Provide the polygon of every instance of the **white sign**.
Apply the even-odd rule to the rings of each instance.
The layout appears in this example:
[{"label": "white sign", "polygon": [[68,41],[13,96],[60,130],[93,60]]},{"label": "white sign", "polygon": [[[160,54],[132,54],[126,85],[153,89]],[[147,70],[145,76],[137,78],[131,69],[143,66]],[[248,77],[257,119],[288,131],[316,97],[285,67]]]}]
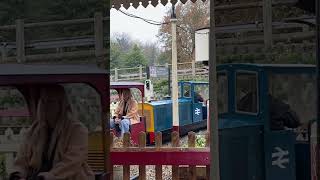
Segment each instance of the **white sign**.
[{"label": "white sign", "polygon": [[284,165],[289,163],[289,161],[288,154],[289,156],[289,151],[285,150],[283,150],[279,147],[275,147],[276,152],[272,153],[272,157],[273,159],[276,158],[276,159],[272,161],[272,165],[274,166],[278,166],[278,167],[283,169],[287,167]]},{"label": "white sign", "polygon": [[154,78],[161,77],[167,77],[168,75],[168,68],[164,67],[154,66],[150,66],[149,69],[151,78],[152,77],[156,77]]},{"label": "white sign", "polygon": [[211,29],[206,28],[204,29],[200,29],[195,32],[195,60],[196,62],[207,61],[209,60],[209,30]]}]

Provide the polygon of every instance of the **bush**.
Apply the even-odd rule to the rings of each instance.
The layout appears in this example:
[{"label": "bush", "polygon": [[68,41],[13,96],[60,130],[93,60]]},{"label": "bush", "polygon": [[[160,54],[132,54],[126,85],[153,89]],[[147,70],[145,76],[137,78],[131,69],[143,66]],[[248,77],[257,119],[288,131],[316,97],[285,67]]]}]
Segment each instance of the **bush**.
[{"label": "bush", "polygon": [[204,136],[202,135],[196,135],[196,146],[197,148],[204,147],[205,147],[206,144],[206,140]]},{"label": "bush", "polygon": [[153,81],[153,87],[154,89],[153,88],[156,97],[162,98],[167,95],[168,95],[168,80],[167,79],[163,80]]}]

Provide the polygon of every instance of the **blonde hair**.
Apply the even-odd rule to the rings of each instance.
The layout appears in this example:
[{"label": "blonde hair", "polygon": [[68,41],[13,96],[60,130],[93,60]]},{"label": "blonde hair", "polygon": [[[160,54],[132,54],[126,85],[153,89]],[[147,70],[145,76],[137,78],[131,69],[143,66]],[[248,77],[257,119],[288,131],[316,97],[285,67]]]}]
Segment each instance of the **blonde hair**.
[{"label": "blonde hair", "polygon": [[123,116],[122,112],[125,110],[126,112],[132,108],[133,108],[135,101],[130,90],[131,89],[124,89],[120,91],[120,100],[116,111],[120,114],[116,114],[119,115]]}]

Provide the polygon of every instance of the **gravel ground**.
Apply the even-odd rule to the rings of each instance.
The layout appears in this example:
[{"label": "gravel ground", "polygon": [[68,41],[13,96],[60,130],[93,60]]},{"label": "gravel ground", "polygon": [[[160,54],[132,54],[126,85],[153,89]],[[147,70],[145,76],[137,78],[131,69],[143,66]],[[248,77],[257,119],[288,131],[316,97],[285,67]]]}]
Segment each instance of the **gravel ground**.
[{"label": "gravel ground", "polygon": [[[167,180],[171,180],[172,178],[172,170],[171,166],[163,166],[162,169],[162,179]],[[155,180],[155,166],[149,165],[151,166],[146,166],[146,176],[148,180]],[[139,167],[137,166],[130,166],[130,174],[131,178],[137,176],[139,173]],[[181,138],[180,139],[180,147],[187,147],[188,145],[188,138],[189,137],[185,136]],[[122,147],[122,143],[121,140],[117,139],[115,139],[114,142],[114,147]],[[196,132],[196,135],[203,135],[206,133],[206,129],[202,131]],[[171,145],[170,141],[169,143],[167,143],[163,144],[163,147],[170,147]],[[118,166],[118,169],[120,169],[119,173],[118,178],[122,179],[122,177],[119,177],[121,173],[121,167],[119,168]],[[116,176],[115,179],[116,180],[117,180]]]}]

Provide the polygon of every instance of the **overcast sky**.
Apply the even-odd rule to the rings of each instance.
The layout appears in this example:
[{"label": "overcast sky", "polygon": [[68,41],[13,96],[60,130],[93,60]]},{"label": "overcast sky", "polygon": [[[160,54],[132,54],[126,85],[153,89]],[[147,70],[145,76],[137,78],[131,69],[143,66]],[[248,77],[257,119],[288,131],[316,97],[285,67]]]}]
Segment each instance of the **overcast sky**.
[{"label": "overcast sky", "polygon": [[[159,26],[153,25],[147,23],[142,20],[129,17],[120,12],[113,8],[112,8],[110,12],[110,24],[111,36],[115,33],[126,33],[130,35],[134,39],[144,42],[156,42],[157,40],[156,35],[158,34]],[[162,21],[165,14],[170,9],[171,5],[167,3],[167,7],[160,4],[156,8],[150,5],[146,8],[140,5],[137,9],[131,7],[127,10],[123,8],[120,9],[123,11],[141,17],[152,20],[160,22]]]}]

